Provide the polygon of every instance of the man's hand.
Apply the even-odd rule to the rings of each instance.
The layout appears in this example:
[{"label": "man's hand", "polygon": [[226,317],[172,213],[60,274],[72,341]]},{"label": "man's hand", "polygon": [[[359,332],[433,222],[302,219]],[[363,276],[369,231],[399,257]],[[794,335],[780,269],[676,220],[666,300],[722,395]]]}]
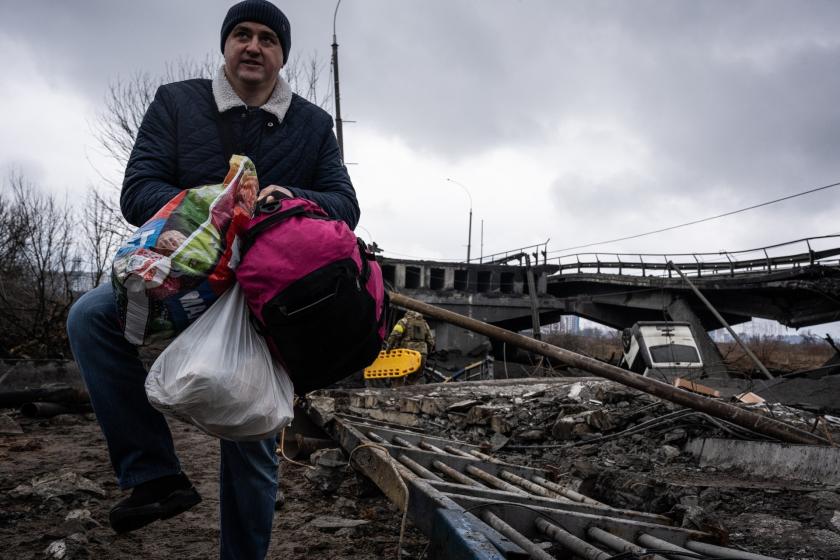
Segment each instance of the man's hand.
[{"label": "man's hand", "polygon": [[269,185],[261,190],[257,200],[258,202],[266,198],[270,195],[274,193],[279,193],[293,199],[294,195],[288,188],[275,185]]},{"label": "man's hand", "polygon": [[158,238],[155,247],[159,249],[162,254],[168,255],[175,251],[186,239],[186,236],[182,233],[176,230],[169,230],[162,233]]}]

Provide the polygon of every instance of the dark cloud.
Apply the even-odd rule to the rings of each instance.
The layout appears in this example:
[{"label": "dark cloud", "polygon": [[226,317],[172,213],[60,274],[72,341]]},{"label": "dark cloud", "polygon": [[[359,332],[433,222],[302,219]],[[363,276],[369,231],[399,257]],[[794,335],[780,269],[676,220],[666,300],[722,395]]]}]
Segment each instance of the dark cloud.
[{"label": "dark cloud", "polygon": [[[621,233],[652,222],[658,225],[718,213],[840,179],[840,114],[835,107],[840,96],[840,42],[837,38],[840,4],[833,2],[731,1],[677,2],[427,0],[422,2],[394,2],[390,0],[344,0],[337,15],[344,117],[358,121],[344,130],[352,161],[354,132],[362,129],[401,139],[412,149],[453,163],[504,146],[525,151],[545,150],[570,121],[610,121],[635,138],[647,154],[644,166],[609,180],[566,173],[559,153],[552,200],[560,212],[598,216],[607,198],[621,211],[604,228]],[[229,3],[220,0],[121,2],[103,0],[65,1],[3,2],[0,36],[33,51],[41,74],[71,82],[90,99],[101,100],[110,80],[142,70],[161,74],[166,62],[217,52],[219,25]],[[293,57],[316,52],[328,62],[335,2],[292,0],[278,3],[292,20]],[[840,208],[840,195],[826,192],[760,211],[767,223],[784,224],[773,231],[800,235],[829,222]],[[647,212],[628,208],[648,195]]]}]

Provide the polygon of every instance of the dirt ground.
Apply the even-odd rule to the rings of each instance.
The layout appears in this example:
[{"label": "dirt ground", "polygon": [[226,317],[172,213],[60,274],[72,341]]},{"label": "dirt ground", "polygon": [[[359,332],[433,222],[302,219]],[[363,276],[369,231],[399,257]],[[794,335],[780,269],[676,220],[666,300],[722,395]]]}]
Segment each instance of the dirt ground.
[{"label": "dirt ground", "polygon": [[[516,464],[544,468],[556,479],[612,506],[666,514],[685,527],[720,533],[732,546],[791,560],[840,560],[840,488],[829,485],[754,479],[749,473],[727,472],[701,466],[681,448],[690,438],[720,435],[708,422],[689,417],[640,433],[601,440],[673,412],[672,405],[590,378],[566,378],[540,388],[535,380],[460,383],[367,391],[365,408],[354,408],[360,390],[333,390],[337,407],[355,415],[388,414],[415,422],[413,429],[483,446],[506,434],[495,456]],[[215,439],[182,422],[170,421],[182,465],[205,500],[189,512],[127,535],[116,536],[107,525],[108,508],[125,495],[116,485],[103,438],[92,414],[64,414],[48,419],[28,419],[13,409],[0,410],[0,434],[4,417],[19,425],[23,434],[0,435],[0,558],[23,559],[206,559],[218,556],[218,445]],[[367,480],[341,468],[337,471],[338,491],[326,494],[306,476],[307,468],[282,462],[281,488],[285,501],[275,516],[269,559],[328,558],[332,560],[397,558],[401,515]],[[562,419],[601,410],[605,424],[573,436],[557,432]],[[423,558],[428,540],[409,523],[401,549],[406,560]],[[439,404],[440,414],[406,413],[406,406],[430,399]],[[452,412],[447,407],[457,401],[474,401],[470,411]],[[833,441],[840,441],[840,426],[831,425]],[[575,398],[570,391],[573,386],[584,387]],[[493,418],[475,412],[492,412]]]},{"label": "dirt ground", "polygon": [[[0,557],[17,560],[50,558],[133,559],[205,559],[218,557],[218,471],[219,455],[217,441],[194,428],[179,422],[171,422],[175,443],[184,468],[198,488],[204,501],[188,512],[167,521],[160,521],[134,533],[115,535],[109,527],[107,517],[110,506],[125,495],[117,486],[108,458],[104,440],[92,415],[61,415],[48,420],[23,418],[14,410],[0,410],[21,425],[23,435],[0,435]],[[286,501],[276,514],[268,559],[329,558],[333,560],[396,558],[401,516],[382,495],[372,492],[365,480],[348,471],[335,495],[325,495],[304,477],[305,468],[281,463],[281,487]],[[76,487],[55,490],[59,495],[38,495],[27,490],[34,479],[47,475],[68,477],[67,473],[74,473],[92,482],[93,486],[69,475]],[[428,540],[408,523],[403,545],[403,558],[420,558]],[[323,516],[368,522],[353,528],[316,528],[317,520]],[[78,511],[88,509],[91,519]]]}]

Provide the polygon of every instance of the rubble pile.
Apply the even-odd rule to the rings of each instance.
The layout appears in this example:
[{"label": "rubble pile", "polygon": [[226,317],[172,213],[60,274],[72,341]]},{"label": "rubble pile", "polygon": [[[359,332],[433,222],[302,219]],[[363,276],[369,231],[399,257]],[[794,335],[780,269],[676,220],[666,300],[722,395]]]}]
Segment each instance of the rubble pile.
[{"label": "rubble pile", "polygon": [[[731,440],[767,440],[761,436],[723,421],[599,378],[546,378],[438,384],[390,389],[339,390],[319,393],[315,399],[330,412],[376,421],[480,446],[484,452],[507,462],[544,469],[554,473],[556,480],[611,506],[668,515],[684,527],[713,532],[734,544],[781,558],[835,558],[840,546],[840,482],[798,479],[792,472],[790,478],[766,477],[748,471],[702,466],[688,449],[691,442],[711,438]],[[738,404],[807,430],[818,429],[825,436],[840,442],[840,427],[835,419],[820,420],[811,413],[781,405]]]}]

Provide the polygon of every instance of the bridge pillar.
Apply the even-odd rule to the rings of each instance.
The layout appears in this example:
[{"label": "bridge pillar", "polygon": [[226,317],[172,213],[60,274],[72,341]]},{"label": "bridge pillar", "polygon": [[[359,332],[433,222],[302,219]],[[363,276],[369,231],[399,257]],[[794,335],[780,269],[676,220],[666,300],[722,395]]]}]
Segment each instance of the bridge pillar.
[{"label": "bridge pillar", "polygon": [[673,321],[686,322],[690,324],[704,365],[705,376],[718,378],[727,377],[727,369],[722,356],[717,346],[708,334],[700,320],[686,300],[680,297],[675,297],[667,308],[668,314]]},{"label": "bridge pillar", "polygon": [[464,355],[473,350],[481,344],[489,345],[489,338],[471,331],[443,322],[430,323],[435,333],[435,337],[436,341],[435,346],[437,350],[452,350],[457,349]]}]

